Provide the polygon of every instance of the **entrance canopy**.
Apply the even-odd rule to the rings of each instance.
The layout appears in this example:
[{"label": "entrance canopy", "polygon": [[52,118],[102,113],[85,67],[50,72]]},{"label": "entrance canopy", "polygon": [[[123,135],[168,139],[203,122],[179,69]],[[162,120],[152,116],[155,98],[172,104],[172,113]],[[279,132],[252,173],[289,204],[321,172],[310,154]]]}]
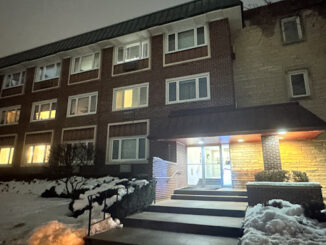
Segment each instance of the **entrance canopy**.
[{"label": "entrance canopy", "polygon": [[308,110],[303,107],[297,102],[243,108],[225,107],[215,107],[199,109],[185,110],[175,111],[170,113],[168,120],[163,120],[155,127],[151,127],[150,139],[159,140],[216,136],[258,134],[272,134],[276,133],[280,130],[285,130],[289,132],[314,131],[314,137],[321,133],[326,127],[326,122],[321,119]]}]

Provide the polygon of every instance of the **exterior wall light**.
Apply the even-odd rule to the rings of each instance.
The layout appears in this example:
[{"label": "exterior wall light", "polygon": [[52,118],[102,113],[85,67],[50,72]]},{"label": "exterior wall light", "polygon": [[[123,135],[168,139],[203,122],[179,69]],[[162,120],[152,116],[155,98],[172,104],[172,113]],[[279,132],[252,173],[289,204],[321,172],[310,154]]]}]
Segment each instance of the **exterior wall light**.
[{"label": "exterior wall light", "polygon": [[286,130],[282,129],[280,131],[279,129],[277,133],[281,135],[284,135],[288,132]]}]

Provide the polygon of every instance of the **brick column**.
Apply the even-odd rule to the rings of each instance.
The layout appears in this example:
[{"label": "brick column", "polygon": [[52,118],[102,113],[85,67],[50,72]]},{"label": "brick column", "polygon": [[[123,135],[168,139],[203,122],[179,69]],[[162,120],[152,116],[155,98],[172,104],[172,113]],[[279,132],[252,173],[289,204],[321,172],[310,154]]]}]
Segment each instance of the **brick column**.
[{"label": "brick column", "polygon": [[264,164],[264,169],[267,170],[280,170],[282,169],[279,145],[279,140],[278,135],[274,135],[272,136],[261,136],[262,148]]}]

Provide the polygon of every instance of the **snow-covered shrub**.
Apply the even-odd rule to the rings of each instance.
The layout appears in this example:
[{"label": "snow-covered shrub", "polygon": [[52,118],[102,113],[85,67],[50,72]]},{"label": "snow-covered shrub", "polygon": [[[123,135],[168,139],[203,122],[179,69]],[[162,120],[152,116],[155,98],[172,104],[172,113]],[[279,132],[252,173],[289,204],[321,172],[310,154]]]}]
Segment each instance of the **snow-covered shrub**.
[{"label": "snow-covered shrub", "polygon": [[307,202],[302,204],[302,206],[304,209],[304,214],[305,216],[313,219],[317,219],[320,222],[326,222],[326,213],[324,213],[321,211],[325,209],[325,204],[320,202],[313,201],[309,201]]},{"label": "snow-covered shrub", "polygon": [[315,245],[319,245],[326,244],[326,227],[322,227],[322,225],[315,220],[313,220],[304,216],[304,210],[300,205],[281,200],[270,200],[267,206],[260,204],[248,209],[246,215],[244,223],[244,234],[241,239],[242,245],[253,245],[251,244],[260,245],[304,245],[308,244]]},{"label": "snow-covered shrub", "polygon": [[[74,199],[69,205],[69,208],[72,212],[74,217],[77,217],[82,214],[87,210],[89,210],[89,205],[88,196],[92,196],[93,205],[103,205],[106,199],[106,212],[110,213],[113,218],[122,217],[114,214],[109,211],[114,211],[114,209],[110,209],[111,206],[116,203],[125,203],[126,197],[137,195],[142,197],[149,196],[153,196],[152,189],[148,188],[149,184],[148,180],[141,180],[131,179],[133,180],[115,178],[109,182],[99,183],[95,185],[91,186],[84,185],[87,188],[89,188],[85,193],[81,194],[78,199]],[[141,202],[140,200],[132,205],[136,210],[141,210],[145,208],[152,202],[153,198],[151,198],[151,201],[148,205],[148,197],[145,201]],[[137,194],[134,193],[136,190]],[[150,194],[147,193],[150,192]]]},{"label": "snow-covered shrub", "polygon": [[289,180],[289,175],[288,177],[289,172],[285,170],[269,170],[265,171],[262,171],[255,174],[255,181],[263,181],[280,182],[285,182]]}]

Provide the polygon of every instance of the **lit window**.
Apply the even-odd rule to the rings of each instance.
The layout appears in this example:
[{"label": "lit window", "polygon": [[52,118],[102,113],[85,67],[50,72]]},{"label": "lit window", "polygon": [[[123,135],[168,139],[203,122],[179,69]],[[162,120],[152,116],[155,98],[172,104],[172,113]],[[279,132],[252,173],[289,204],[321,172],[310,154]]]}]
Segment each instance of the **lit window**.
[{"label": "lit window", "polygon": [[113,110],[115,111],[117,110],[130,109],[149,106],[148,105],[148,84],[146,83],[147,84],[142,84],[138,85],[114,89],[113,93]]},{"label": "lit window", "polygon": [[120,138],[115,138],[111,139],[111,157],[110,155],[111,160],[119,161],[130,160],[145,160],[146,158],[146,140],[145,136],[134,136],[136,137]]},{"label": "lit window", "polygon": [[20,116],[20,106],[17,106],[13,107],[0,109],[1,114],[0,115],[0,124],[3,125],[17,124],[19,120]]},{"label": "lit window", "polygon": [[0,147],[0,165],[8,164],[12,164],[13,155],[14,151],[14,147]]},{"label": "lit window", "polygon": [[168,35],[167,40],[167,51],[170,52],[178,51],[197,47],[201,46],[206,45],[205,31],[205,27],[201,26],[203,27],[200,27],[183,31],[171,34]]},{"label": "lit window", "polygon": [[73,60],[73,66],[72,73],[77,73],[91,70],[96,69],[98,69],[100,65],[100,53],[98,52],[95,53],[86,55],[78,57],[75,57]]},{"label": "lit window", "polygon": [[309,96],[310,94],[309,82],[308,77],[308,71],[306,70],[299,70],[297,71],[292,71],[288,73],[289,78],[290,86],[291,97],[295,98]]},{"label": "lit window", "polygon": [[68,107],[67,116],[77,116],[90,114],[94,114],[96,113],[97,103],[97,98],[98,94],[96,91],[95,93],[83,94],[74,96],[70,96],[68,100]]},{"label": "lit window", "polygon": [[32,164],[35,163],[47,163],[49,159],[50,153],[50,148],[51,148],[50,144],[41,144],[37,145],[28,145],[26,149],[26,163]]},{"label": "lit window", "polygon": [[116,63],[121,63],[128,62],[141,59],[148,58],[149,54],[149,44],[148,40],[140,42],[134,43],[119,47],[116,48]]},{"label": "lit window", "polygon": [[167,80],[167,104],[193,101],[202,100],[206,100],[210,98],[209,81],[209,74],[201,74],[197,75],[180,78],[172,79]]},{"label": "lit window", "polygon": [[24,84],[25,76],[25,71],[21,71],[23,72],[11,73],[13,74],[7,74],[4,79],[3,89],[11,88],[19,86],[22,86]]},{"label": "lit window", "polygon": [[298,16],[294,16],[294,17],[285,18],[281,20],[282,31],[283,35],[283,42],[286,43],[291,43],[296,42],[302,40],[303,36],[302,34],[302,30],[301,26],[300,19]]},{"label": "lit window", "polygon": [[37,80],[35,81],[41,81],[50,79],[57,78],[60,76],[61,68],[61,63],[53,63],[55,64],[46,65],[48,66],[43,66],[38,68],[37,76]]},{"label": "lit window", "polygon": [[49,101],[44,101],[33,103],[32,114],[32,121],[37,121],[46,120],[55,119],[56,112],[57,100],[53,100]]}]

